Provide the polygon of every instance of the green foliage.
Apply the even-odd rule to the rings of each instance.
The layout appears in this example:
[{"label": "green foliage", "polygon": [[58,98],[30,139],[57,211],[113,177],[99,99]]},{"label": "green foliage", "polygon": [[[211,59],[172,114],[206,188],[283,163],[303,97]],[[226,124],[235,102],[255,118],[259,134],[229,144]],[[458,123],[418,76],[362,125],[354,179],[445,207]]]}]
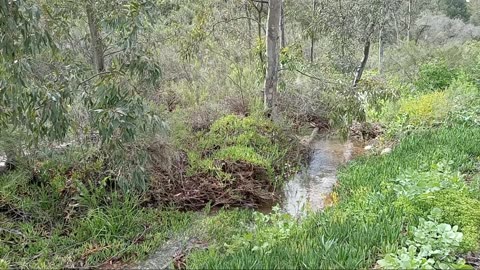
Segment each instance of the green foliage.
[{"label": "green foliage", "polygon": [[446,189],[452,189],[461,191],[465,191],[466,189],[462,175],[459,173],[452,173],[448,167],[443,163],[439,163],[431,166],[430,170],[423,172],[407,172],[395,180],[393,188],[397,196],[405,197],[408,199],[413,199],[418,196],[427,194]]},{"label": "green foliage", "polygon": [[464,240],[461,247],[463,251],[474,251],[478,249],[478,244],[480,240],[480,211],[477,206],[480,202],[478,199],[473,198],[473,195],[478,191],[469,192],[469,190],[452,188],[450,189],[442,190],[430,195],[423,195],[415,199],[412,203],[415,207],[419,208],[423,211],[428,211],[428,209],[437,208],[441,209],[443,214],[440,220],[452,224],[457,224],[464,235]]},{"label": "green foliage", "polygon": [[[403,205],[397,203],[398,198],[390,185],[405,172],[421,171],[418,175],[407,181],[417,188],[432,179],[434,185],[440,185],[444,177],[456,183],[459,179],[456,170],[470,171],[477,161],[470,159],[480,155],[480,148],[476,141],[480,139],[480,129],[473,127],[453,126],[417,132],[403,139],[391,154],[383,156],[365,157],[356,160],[339,172],[339,180],[341,184],[337,189],[340,199],[338,204],[322,213],[311,213],[300,222],[289,227],[289,233],[272,234],[286,239],[264,247],[268,254],[251,249],[255,246],[262,247],[262,242],[255,242],[255,236],[261,237],[262,232],[277,229],[271,224],[269,229],[260,229],[247,233],[241,232],[227,241],[227,246],[236,243],[247,243],[247,245],[234,245],[233,253],[226,253],[226,249],[216,249],[194,252],[189,258],[189,268],[201,269],[249,268],[253,269],[278,268],[370,268],[378,258],[378,254],[388,254],[397,251],[399,244],[403,245],[407,240],[403,233],[405,228],[418,222],[418,217],[426,216],[432,208],[417,210],[410,199]],[[429,174],[425,172],[424,164],[431,164],[431,160],[452,160],[450,165],[451,170],[435,165]],[[443,225],[436,229],[446,233],[447,242],[459,236],[458,232]],[[458,224],[460,232],[467,234],[457,219],[448,224]],[[404,188],[415,193],[424,193],[425,189],[421,187],[420,192],[415,188]],[[434,244],[443,239],[437,237],[432,240]],[[429,196],[438,192],[434,192],[424,195]],[[415,257],[419,249],[411,255]],[[446,186],[454,188],[455,184]],[[278,222],[285,224],[290,224],[284,221]],[[423,231],[433,232],[427,228]],[[451,239],[448,234],[456,236]],[[432,248],[429,252],[437,250]]]},{"label": "green foliage", "polygon": [[216,152],[213,156],[214,159],[222,160],[243,161],[256,165],[266,168],[269,168],[270,166],[269,162],[255,151],[253,148],[242,146],[233,146],[222,149]]},{"label": "green foliage", "polygon": [[[81,207],[88,207],[84,213],[77,213],[69,216],[67,212],[73,205],[66,206],[61,196],[57,195],[50,185],[40,185],[30,182],[28,173],[20,171],[0,176],[0,207],[13,207],[13,215],[0,215],[0,221],[2,228],[0,235],[2,242],[0,249],[1,266],[5,268],[30,268],[47,269],[67,267],[72,267],[76,265],[93,266],[99,266],[111,260],[120,260],[125,263],[144,258],[156,248],[168,240],[171,234],[186,230],[192,222],[193,215],[189,213],[181,213],[148,208],[141,208],[138,199],[130,196],[124,196],[114,192],[103,194],[97,199],[84,197],[98,195],[95,190],[91,190],[87,193],[81,191]],[[49,171],[53,171],[54,167],[50,167]],[[89,204],[83,203],[88,200]]]},{"label": "green foliage", "polygon": [[360,101],[365,112],[374,111],[381,109],[384,103],[388,101],[392,101],[397,99],[401,90],[399,86],[395,85],[384,79],[374,72],[366,72],[363,76],[362,80],[359,84],[357,90],[357,96]]},{"label": "green foliage", "polygon": [[[286,142],[286,135],[271,121],[258,116],[241,117],[234,115],[228,115],[219,119],[213,123],[208,132],[204,133],[198,133],[196,138],[198,141],[192,150],[188,150],[187,154],[189,159],[189,173],[194,174],[204,172],[209,172],[222,178],[231,178],[220,171],[222,170],[215,161],[241,161],[259,166],[266,170],[271,180],[274,181],[274,171],[280,171],[282,165],[286,162],[285,158],[290,146]],[[285,148],[281,149],[280,145]]]},{"label": "green foliage", "polygon": [[[416,91],[407,84],[395,82],[396,86],[403,89],[399,91],[400,97],[398,100],[390,99],[382,103],[383,108],[369,111],[369,115],[372,120],[380,121],[387,126],[387,133],[388,137],[398,136],[420,128],[429,128],[443,123],[447,124],[478,125],[479,119],[480,93],[476,76],[476,63],[465,60],[460,61],[465,64],[460,68],[451,68],[454,64],[447,65],[445,61],[434,61],[422,66],[420,76],[414,83],[417,87]],[[476,44],[469,44],[464,50],[472,53],[474,58],[477,53]],[[423,93],[427,90],[431,92]],[[419,94],[418,90],[422,90]]]},{"label": "green foliage", "polygon": [[403,247],[394,254],[388,254],[381,260],[377,262],[380,267],[384,269],[437,269],[466,268],[464,259],[457,260],[454,253],[462,241],[463,237],[462,233],[458,232],[458,226],[453,226],[443,223],[438,223],[435,219],[427,220],[420,218],[418,227],[413,228],[411,239],[406,242],[409,248]]},{"label": "green foliage", "polygon": [[468,22],[469,19],[471,15],[469,12],[468,7],[468,3],[467,1],[459,0],[440,0],[439,3],[440,10],[444,13],[449,17],[453,19],[459,19]]},{"label": "green foliage", "polygon": [[272,253],[271,246],[279,245],[284,241],[290,237],[291,233],[294,228],[296,221],[289,215],[281,212],[279,207],[274,207],[272,213],[267,215],[257,212],[254,213],[254,218],[253,222],[254,226],[251,230],[244,235],[240,235],[234,236],[231,244],[225,244],[227,254],[228,253],[232,253],[243,248],[251,249],[251,251],[266,255]]},{"label": "green foliage", "polygon": [[419,72],[417,80],[415,81],[415,85],[419,91],[423,92],[428,91],[434,91],[443,90],[449,86],[452,81],[456,76],[456,71],[452,69],[443,61],[434,61],[421,65]]},{"label": "green foliage", "polygon": [[480,125],[480,91],[477,85],[474,80],[470,78],[470,75],[462,74],[455,80],[451,84],[447,91],[452,102],[452,106],[450,110],[449,121],[455,122],[467,125]]},{"label": "green foliage", "polygon": [[399,114],[407,116],[407,122],[413,125],[417,125],[426,124],[426,125],[433,124],[434,121],[438,121],[443,119],[447,115],[449,107],[449,104],[447,96],[445,92],[434,92],[426,94],[416,97],[414,97],[400,101]]},{"label": "green foliage", "polygon": [[248,232],[254,219],[254,211],[250,209],[243,209],[240,208],[236,209],[230,209],[228,210],[222,209],[218,212],[201,221],[200,227],[205,229],[206,238],[212,246],[212,249],[216,248],[223,247],[226,242],[230,240],[232,236],[243,234]]}]

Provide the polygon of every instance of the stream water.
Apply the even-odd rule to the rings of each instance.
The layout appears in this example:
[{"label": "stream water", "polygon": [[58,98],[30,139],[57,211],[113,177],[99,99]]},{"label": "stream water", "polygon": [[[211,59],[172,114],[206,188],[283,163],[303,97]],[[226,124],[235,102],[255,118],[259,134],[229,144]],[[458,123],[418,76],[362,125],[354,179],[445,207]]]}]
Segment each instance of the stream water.
[{"label": "stream water", "polygon": [[302,215],[308,209],[314,211],[321,210],[327,206],[329,202],[329,196],[332,192],[337,182],[336,174],[338,167],[365,151],[362,145],[348,141],[344,141],[337,139],[321,139],[312,142],[313,155],[307,168],[296,174],[285,186],[282,207],[283,211],[297,217]]}]

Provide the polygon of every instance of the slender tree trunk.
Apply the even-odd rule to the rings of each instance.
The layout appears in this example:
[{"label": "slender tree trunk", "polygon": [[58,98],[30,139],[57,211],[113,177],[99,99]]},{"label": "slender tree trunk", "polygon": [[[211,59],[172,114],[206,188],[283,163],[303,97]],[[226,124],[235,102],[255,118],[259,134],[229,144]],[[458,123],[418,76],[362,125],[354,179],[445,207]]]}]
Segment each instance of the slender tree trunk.
[{"label": "slender tree trunk", "polygon": [[383,28],[381,28],[379,34],[379,43],[378,68],[380,74],[383,74],[383,70],[384,52],[384,32]]},{"label": "slender tree trunk", "polygon": [[97,72],[101,72],[105,71],[105,66],[103,46],[102,40],[100,36],[99,31],[97,16],[96,12],[94,8],[94,1],[89,1],[86,5],[86,10],[89,29],[90,33],[91,43],[91,47],[93,58],[94,65]]},{"label": "slender tree trunk", "polygon": [[408,0],[408,6],[407,29],[407,42],[410,42],[411,38],[411,33],[412,15],[412,10],[413,0]]},{"label": "slender tree trunk", "polygon": [[275,120],[277,116],[276,99],[278,81],[279,45],[279,30],[282,4],[282,0],[270,0],[269,3],[268,14],[266,43],[267,59],[267,67],[264,88],[264,108],[267,116]]},{"label": "slender tree trunk", "polygon": [[[311,33],[310,56],[310,63],[313,63],[314,59],[314,52],[315,38],[315,34],[313,30]],[[312,24],[315,18],[315,15],[317,6],[317,2],[316,0],[312,0]]]},{"label": "slender tree trunk", "polygon": [[370,52],[371,43],[369,38],[367,38],[364,45],[363,56],[363,58],[355,73],[355,77],[353,82],[353,86],[354,88],[357,87],[358,84],[361,79],[365,68],[368,61],[369,56]]},{"label": "slender tree trunk", "polygon": [[[252,44],[252,24],[250,18],[250,12],[247,0],[245,0],[244,4],[245,10],[245,14],[247,18],[247,22],[248,36],[248,40],[249,52],[251,52],[253,47]],[[253,54],[249,53],[249,59],[252,60],[252,55]]]},{"label": "slender tree trunk", "polygon": [[[261,41],[263,37],[262,32],[262,19],[263,7],[263,3],[260,3],[260,8],[256,11],[258,11],[258,23],[257,27],[258,27],[258,39],[259,43]],[[264,59],[263,53],[260,49],[259,54],[259,58],[262,65],[263,67]]]},{"label": "slender tree trunk", "polygon": [[396,42],[398,43],[400,40],[400,32],[398,27],[398,23],[396,15],[394,11],[392,11],[392,16],[394,24],[394,27],[396,35]]},{"label": "slender tree trunk", "polygon": [[386,11],[387,7],[386,5],[386,1],[384,0],[383,2],[383,6],[381,12],[381,23],[379,31],[379,42],[378,61],[378,68],[379,74],[383,74],[383,69],[384,49],[384,38],[385,24],[387,20]]},{"label": "slender tree trunk", "polygon": [[282,0],[281,18],[280,22],[281,36],[280,35],[281,43],[281,47],[282,49],[286,47],[287,42],[285,28],[285,6],[283,1]]}]

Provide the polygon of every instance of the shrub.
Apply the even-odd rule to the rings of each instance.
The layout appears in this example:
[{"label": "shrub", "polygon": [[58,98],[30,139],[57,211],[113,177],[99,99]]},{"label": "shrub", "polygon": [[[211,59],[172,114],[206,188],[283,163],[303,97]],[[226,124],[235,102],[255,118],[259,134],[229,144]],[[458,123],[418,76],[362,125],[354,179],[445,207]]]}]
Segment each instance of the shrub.
[{"label": "shrub", "polygon": [[204,133],[198,133],[198,143],[193,149],[189,149],[188,153],[190,169],[190,174],[194,174],[198,172],[214,172],[218,175],[220,168],[215,164],[214,160],[227,160],[235,162],[240,161],[246,162],[264,168],[273,179],[273,172],[282,168],[288,151],[292,149],[285,134],[271,121],[258,116],[252,116],[244,117],[233,115],[227,115],[214,122],[208,132]]},{"label": "shrub", "polygon": [[463,124],[474,125],[480,125],[480,91],[476,82],[472,79],[470,75],[462,74],[459,78],[455,79],[447,90],[447,92],[450,97],[452,105],[449,117],[449,121],[456,122]]},{"label": "shrub", "polygon": [[441,209],[442,215],[437,217],[438,222],[439,221],[458,225],[464,236],[464,240],[460,248],[465,251],[473,251],[477,249],[480,238],[480,210],[476,206],[480,204],[478,200],[473,197],[474,191],[464,183],[464,178],[460,173],[451,171],[448,165],[444,163],[441,163],[432,165],[430,170],[408,172],[397,178],[394,182],[395,184],[389,188],[395,191],[398,197],[395,203],[397,206],[403,208],[409,214],[413,216],[421,216],[425,215],[434,209]]},{"label": "shrub", "polygon": [[448,97],[445,92],[434,92],[430,93],[424,94],[418,97],[414,97],[406,99],[400,101],[399,114],[407,116],[407,123],[418,126],[424,124],[430,125],[445,118],[448,112],[449,106]]},{"label": "shrub", "polygon": [[422,65],[419,71],[418,78],[415,83],[415,85],[419,91],[423,92],[428,91],[433,91],[442,90],[448,87],[453,80],[456,76],[456,70],[449,68],[445,62],[436,60]]}]

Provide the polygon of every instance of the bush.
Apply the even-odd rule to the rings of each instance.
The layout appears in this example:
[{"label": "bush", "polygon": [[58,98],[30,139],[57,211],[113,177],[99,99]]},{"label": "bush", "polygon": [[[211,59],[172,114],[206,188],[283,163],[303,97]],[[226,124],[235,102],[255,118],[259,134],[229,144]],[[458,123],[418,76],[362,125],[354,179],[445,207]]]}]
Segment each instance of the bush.
[{"label": "bush", "polygon": [[447,223],[459,225],[460,231],[464,233],[464,240],[461,246],[462,251],[477,251],[480,238],[480,210],[477,205],[480,205],[480,201],[471,197],[471,195],[468,191],[464,191],[453,189],[447,189],[445,190],[439,191],[429,196],[423,195],[414,200],[412,203],[424,211],[434,208],[441,209],[443,214],[440,220]]},{"label": "bush", "polygon": [[453,80],[456,76],[457,71],[447,66],[446,62],[437,60],[421,65],[419,72],[418,77],[415,83],[417,90],[422,92],[429,91],[434,91],[443,90],[448,87]]},{"label": "bush", "polygon": [[431,165],[431,169],[424,171],[407,172],[396,179],[390,189],[395,191],[398,197],[395,203],[398,207],[405,209],[407,213],[413,216],[424,216],[434,209],[438,209],[443,213],[437,217],[437,221],[458,225],[465,238],[460,248],[464,251],[475,251],[478,247],[478,243],[480,239],[480,210],[476,207],[480,202],[473,196],[477,191],[466,185],[463,176],[457,172],[453,172],[447,164],[443,163]]},{"label": "bush", "polygon": [[407,116],[406,122],[415,126],[424,125],[431,125],[436,121],[440,121],[445,118],[448,112],[449,108],[449,103],[447,94],[444,92],[432,92],[416,97],[401,100],[399,109],[398,114]]},{"label": "bush", "polygon": [[477,84],[474,79],[471,78],[471,76],[464,73],[459,78],[455,79],[447,90],[449,96],[452,104],[449,117],[449,121],[470,125],[480,125],[480,91]]}]

